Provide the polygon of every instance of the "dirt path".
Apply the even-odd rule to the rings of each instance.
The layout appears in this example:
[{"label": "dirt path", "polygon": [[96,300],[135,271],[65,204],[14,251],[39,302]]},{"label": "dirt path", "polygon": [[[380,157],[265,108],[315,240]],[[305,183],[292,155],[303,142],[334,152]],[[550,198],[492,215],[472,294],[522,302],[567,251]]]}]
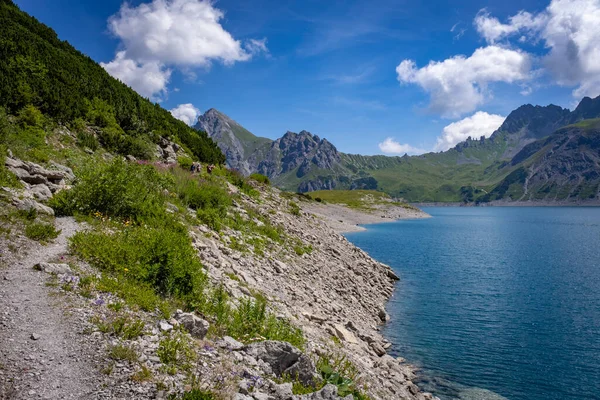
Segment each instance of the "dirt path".
[{"label": "dirt path", "polygon": [[26,246],[19,246],[18,238],[11,242],[18,247],[21,254],[3,259],[7,266],[0,269],[0,399],[92,399],[98,373],[93,366],[90,349],[86,348],[84,338],[65,316],[66,308],[63,299],[51,295],[51,289],[45,285],[48,277],[45,273],[36,271],[32,267],[37,263],[55,259],[67,252],[67,238],[75,233],[79,228],[77,223],[71,218],[57,218],[56,222],[57,228],[62,230],[60,236],[51,243],[45,246],[27,241]]}]

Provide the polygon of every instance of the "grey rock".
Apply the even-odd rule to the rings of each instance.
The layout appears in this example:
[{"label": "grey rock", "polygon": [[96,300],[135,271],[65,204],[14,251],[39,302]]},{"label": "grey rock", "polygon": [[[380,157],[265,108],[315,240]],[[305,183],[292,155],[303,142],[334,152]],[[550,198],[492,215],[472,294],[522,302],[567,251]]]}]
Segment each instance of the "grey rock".
[{"label": "grey rock", "polygon": [[389,269],[387,272],[387,276],[392,279],[397,281],[401,279],[399,277],[393,270]]},{"label": "grey rock", "polygon": [[376,355],[380,357],[385,355],[386,353],[385,349],[378,343],[377,342],[373,342],[371,343],[370,344],[371,349],[372,348]]},{"label": "grey rock", "polygon": [[32,186],[28,191],[38,200],[41,201],[46,201],[52,197],[52,193],[50,189],[46,185],[42,184]]},{"label": "grey rock", "polygon": [[165,321],[160,321],[158,327],[159,325],[160,330],[163,331],[167,332],[172,330],[173,328],[173,326],[167,322]]},{"label": "grey rock", "polygon": [[40,335],[36,333],[32,333],[30,337],[31,339],[36,341],[40,339],[41,337]]},{"label": "grey rock", "polygon": [[8,167],[8,170],[14,174],[19,180],[22,180],[30,178],[31,176],[27,170],[20,168],[16,168]]},{"label": "grey rock", "polygon": [[297,376],[302,383],[308,385],[313,383],[318,377],[315,367],[310,359],[296,348],[289,343],[280,341],[266,341],[262,342],[254,343],[245,348],[245,352],[250,356],[267,364],[275,375],[280,377],[285,374],[293,376]]},{"label": "grey rock", "polygon": [[175,317],[176,321],[180,323],[190,334],[192,336],[196,338],[203,339],[206,335],[209,328],[209,323],[203,319],[198,317],[192,313],[178,313]]},{"label": "grey rock", "polygon": [[229,336],[224,336],[218,343],[219,346],[233,351],[238,351],[243,349],[244,348],[244,344],[240,342]]},{"label": "grey rock", "polygon": [[29,168],[23,161],[9,157],[6,157],[5,162],[5,166],[9,168],[10,169],[22,169],[28,172]]},{"label": "grey rock", "polygon": [[298,396],[295,398],[298,400],[341,400],[339,399],[348,400],[353,400],[353,396],[349,395],[343,398],[338,396],[338,391],[336,386],[332,384],[328,384],[320,390],[316,392],[304,395]]},{"label": "grey rock", "polygon": [[276,384],[272,386],[273,396],[278,400],[289,400],[293,399],[293,386],[291,382],[287,382],[289,383]]},{"label": "grey rock", "polygon": [[75,176],[71,168],[68,167],[57,163],[53,161],[50,161],[51,166],[58,170],[62,171],[64,174],[64,178],[70,181],[71,180],[75,179]]},{"label": "grey rock", "polygon": [[390,317],[383,306],[380,306],[378,309],[378,316],[382,322],[386,322],[390,320]]},{"label": "grey rock", "polygon": [[59,264],[42,262],[35,265],[34,269],[45,272],[51,274],[55,274],[59,275],[64,274],[72,274],[72,271],[68,264]]},{"label": "grey rock", "polygon": [[27,176],[19,177],[22,181],[33,185],[42,184],[48,184],[48,180],[45,176],[38,174],[34,175],[31,175]]}]

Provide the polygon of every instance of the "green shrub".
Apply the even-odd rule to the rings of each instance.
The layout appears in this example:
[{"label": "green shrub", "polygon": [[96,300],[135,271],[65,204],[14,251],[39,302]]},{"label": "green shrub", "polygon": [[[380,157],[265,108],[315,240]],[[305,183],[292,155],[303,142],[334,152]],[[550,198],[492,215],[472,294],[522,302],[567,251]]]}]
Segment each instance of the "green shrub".
[{"label": "green shrub", "polygon": [[77,145],[81,147],[88,148],[95,151],[100,147],[98,140],[94,134],[83,130],[77,132]]},{"label": "green shrub", "polygon": [[25,231],[25,235],[29,238],[37,241],[44,242],[49,240],[54,239],[60,234],[60,230],[57,231],[54,225],[45,223],[33,223],[26,226]]},{"label": "green shrub", "polygon": [[138,360],[138,356],[136,351],[132,347],[125,345],[120,344],[110,347],[109,354],[110,358],[115,360],[119,360],[128,361],[132,363]]},{"label": "green shrub", "polygon": [[228,332],[233,337],[246,342],[256,340],[277,340],[286,341],[299,348],[304,348],[305,340],[301,330],[292,326],[288,320],[278,318],[266,309],[267,304],[266,300],[262,295],[253,300],[249,299],[240,299],[237,308],[232,311],[231,319],[229,323]]},{"label": "green shrub", "polygon": [[179,399],[184,400],[213,400],[216,398],[215,397],[211,392],[199,389],[194,389],[192,390],[184,393]]},{"label": "green shrub", "polygon": [[[103,292],[113,293],[123,299],[125,303],[132,307],[138,307],[145,311],[152,312],[159,308],[163,308],[164,301],[158,296],[153,288],[148,285],[130,278],[122,274],[103,274],[97,285],[97,289]],[[122,307],[122,303],[118,302],[108,306],[118,312]]]},{"label": "green shrub", "polygon": [[108,164],[98,163],[90,163],[77,172],[78,181],[72,189],[59,192],[51,199],[50,204],[54,209],[57,215],[72,215],[76,212],[89,215],[97,212],[110,217],[115,217],[140,223],[164,219],[166,214],[164,197],[161,190],[169,185],[169,181],[152,166],[129,163],[117,159]]},{"label": "green shrub", "polygon": [[177,159],[178,165],[183,169],[187,171],[189,171],[190,170],[193,163],[193,161],[190,157],[184,156],[179,156]]},{"label": "green shrub", "polygon": [[238,171],[226,168],[217,170],[217,174],[223,176],[232,184],[240,189],[244,193],[248,195],[256,198],[259,194],[251,185],[249,185],[245,177]]},{"label": "green shrub", "polygon": [[201,183],[196,180],[190,179],[183,184],[177,187],[177,191],[181,200],[183,201],[185,205],[195,210],[204,209],[211,209],[218,210],[223,216],[226,212],[227,208],[232,204],[230,195],[219,185],[206,182]]},{"label": "green shrub", "polygon": [[301,256],[305,254],[309,254],[312,253],[313,250],[312,245],[297,245],[293,247],[295,252],[298,256]]},{"label": "green shrub", "polygon": [[301,210],[297,203],[290,201],[289,204],[289,211],[292,215],[296,216],[300,216],[301,214]]},{"label": "green shrub", "polygon": [[157,354],[163,364],[170,365],[178,365],[186,369],[189,365],[195,358],[195,353],[187,337],[181,332],[175,332],[169,333],[169,336],[161,340],[157,350]]},{"label": "green shrub", "polygon": [[259,183],[266,185],[270,185],[270,179],[266,176],[259,173],[254,173],[249,176],[249,179],[251,179]]},{"label": "green shrub", "polygon": [[[3,186],[16,188],[21,186],[21,184],[17,177],[5,167],[5,160],[7,151],[5,146],[0,142],[0,187]],[[0,135],[2,127],[1,124],[1,119],[2,117],[0,113]],[[0,108],[0,112],[2,111]]]},{"label": "green shrub", "polygon": [[370,400],[369,396],[364,393],[358,386],[356,380],[359,375],[358,369],[345,355],[339,356],[330,354],[319,357],[316,364],[317,368],[325,383],[334,384],[338,389],[338,396],[343,397],[351,394],[355,400]]},{"label": "green shrub", "polygon": [[111,234],[96,232],[78,232],[70,239],[72,252],[96,267],[112,273],[123,274],[134,280],[145,283],[161,294],[185,297],[190,296],[201,296],[206,282],[206,276],[202,270],[202,266],[191,244],[191,240],[183,228],[179,229],[140,227],[133,227]]},{"label": "green shrub", "polygon": [[323,201],[320,197],[316,197],[313,199],[317,202],[321,203]]},{"label": "green shrub", "polygon": [[42,113],[37,108],[32,105],[27,105],[20,110],[18,115],[18,119],[19,123],[23,126],[42,128],[44,123],[44,117]]},{"label": "green shrub", "polygon": [[213,230],[220,231],[223,225],[223,219],[225,212],[221,209],[198,209],[197,212],[197,217],[202,223],[206,225]]}]

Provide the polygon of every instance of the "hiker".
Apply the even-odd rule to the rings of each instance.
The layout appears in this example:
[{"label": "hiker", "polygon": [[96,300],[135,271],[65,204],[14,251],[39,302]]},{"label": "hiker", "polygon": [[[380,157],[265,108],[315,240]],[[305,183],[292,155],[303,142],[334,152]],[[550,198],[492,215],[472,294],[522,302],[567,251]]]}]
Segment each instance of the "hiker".
[{"label": "hiker", "polygon": [[211,174],[213,170],[215,167],[215,165],[213,164],[209,164],[211,165],[207,165],[207,173],[210,174]]}]

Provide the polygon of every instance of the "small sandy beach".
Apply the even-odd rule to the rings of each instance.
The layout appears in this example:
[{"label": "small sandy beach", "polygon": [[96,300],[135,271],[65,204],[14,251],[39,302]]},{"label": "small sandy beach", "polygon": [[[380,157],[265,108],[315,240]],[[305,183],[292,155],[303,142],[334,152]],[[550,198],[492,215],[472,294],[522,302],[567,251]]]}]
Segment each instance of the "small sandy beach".
[{"label": "small sandy beach", "polygon": [[390,204],[382,205],[373,205],[371,210],[363,210],[351,208],[338,204],[309,202],[300,204],[304,210],[316,215],[326,221],[336,232],[341,233],[353,232],[365,230],[361,225],[397,221],[395,220],[409,219],[430,218],[431,216],[421,210],[412,208],[407,208]]}]

